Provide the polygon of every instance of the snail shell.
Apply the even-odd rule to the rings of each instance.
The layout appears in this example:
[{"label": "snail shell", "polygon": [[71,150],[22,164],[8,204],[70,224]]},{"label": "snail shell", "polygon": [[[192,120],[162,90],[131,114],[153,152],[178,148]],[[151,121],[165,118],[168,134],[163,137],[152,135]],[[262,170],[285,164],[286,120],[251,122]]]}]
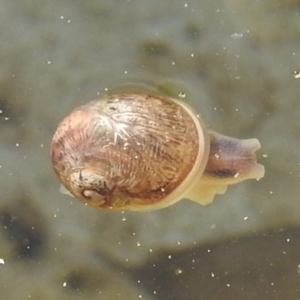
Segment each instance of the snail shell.
[{"label": "snail shell", "polygon": [[53,167],[65,189],[76,198],[94,207],[105,209],[120,210],[130,209],[140,211],[158,209],[169,206],[183,198],[187,198],[202,204],[210,203],[216,194],[224,193],[228,185],[252,178],[260,178],[264,176],[264,167],[256,162],[255,151],[261,147],[257,139],[240,140],[209,131],[189,106],[179,100],[143,93],[124,93],[126,94],[107,95],[77,108],[61,122],[53,138],[51,152]]}]

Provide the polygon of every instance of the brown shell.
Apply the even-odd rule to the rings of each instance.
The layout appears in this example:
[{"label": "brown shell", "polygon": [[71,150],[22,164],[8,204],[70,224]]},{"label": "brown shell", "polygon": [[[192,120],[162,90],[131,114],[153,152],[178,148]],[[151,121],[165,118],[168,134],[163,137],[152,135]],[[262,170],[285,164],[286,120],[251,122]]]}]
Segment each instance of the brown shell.
[{"label": "brown shell", "polygon": [[[88,103],[76,109],[61,122],[53,138],[51,152],[53,165],[56,173],[67,190],[77,198],[93,206],[111,209],[123,209],[150,205],[161,201],[181,184],[193,168],[198,156],[199,150],[203,151],[204,145],[199,145],[199,137],[197,125],[186,109],[171,100],[147,94],[121,94],[108,96]],[[101,201],[92,199],[93,195],[100,195]],[[87,183],[93,174],[92,183]]]}]

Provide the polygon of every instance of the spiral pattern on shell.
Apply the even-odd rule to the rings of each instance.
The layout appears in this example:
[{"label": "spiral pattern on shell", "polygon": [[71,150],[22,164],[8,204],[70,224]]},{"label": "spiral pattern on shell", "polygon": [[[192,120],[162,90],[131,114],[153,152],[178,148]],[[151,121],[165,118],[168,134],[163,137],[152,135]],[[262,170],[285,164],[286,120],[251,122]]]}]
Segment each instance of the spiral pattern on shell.
[{"label": "spiral pattern on shell", "polygon": [[[195,164],[199,151],[199,141],[198,130],[193,119],[184,108],[170,99],[144,94],[121,94],[108,96],[90,102],[76,109],[62,121],[53,138],[51,154],[54,169],[65,187],[76,197],[92,206],[115,209],[125,209],[132,206],[143,206],[158,202],[175,190],[187,176]],[[77,177],[81,180],[75,187],[81,191],[75,191],[70,179],[75,172],[79,172]],[[88,174],[94,174],[94,181],[89,185],[89,179],[84,180],[82,171]],[[99,201],[95,201],[89,197],[90,193],[95,193],[101,196]]]}]

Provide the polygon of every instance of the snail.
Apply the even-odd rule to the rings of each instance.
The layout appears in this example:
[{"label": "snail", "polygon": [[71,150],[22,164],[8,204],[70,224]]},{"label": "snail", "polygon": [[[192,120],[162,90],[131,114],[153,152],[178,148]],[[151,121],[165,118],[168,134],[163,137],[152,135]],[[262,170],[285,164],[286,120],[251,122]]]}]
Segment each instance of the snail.
[{"label": "snail", "polygon": [[53,167],[63,186],[63,192],[69,194],[87,204],[100,209],[147,211],[167,207],[185,198],[205,205],[213,201],[215,195],[225,193],[227,186],[249,179],[258,179],[264,176],[264,167],[257,163],[255,153],[260,147],[259,141],[255,138],[242,140],[226,136],[207,129],[203,122],[190,106],[178,97],[168,97],[152,90],[142,91],[138,88],[130,91],[105,94],[101,99],[94,100],[77,108],[60,123],[54,135],[51,146],[51,154]]}]

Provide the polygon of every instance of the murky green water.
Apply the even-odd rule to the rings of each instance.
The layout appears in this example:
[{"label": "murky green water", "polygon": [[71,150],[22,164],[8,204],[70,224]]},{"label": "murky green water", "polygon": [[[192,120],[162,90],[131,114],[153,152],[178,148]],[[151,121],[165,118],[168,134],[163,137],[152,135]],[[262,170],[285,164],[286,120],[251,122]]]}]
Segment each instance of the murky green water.
[{"label": "murky green water", "polygon": [[[299,1],[215,1],[94,1],[87,3],[80,1],[32,1],[0,0],[0,59],[0,185],[2,192],[0,203],[0,284],[2,299],[157,299],[161,300],[204,299],[298,299],[300,295],[299,165],[300,132],[299,77]],[[49,153],[52,136],[62,118],[77,106],[102,95],[107,88],[133,78],[147,78],[155,81],[170,78],[182,81],[188,85],[193,95],[189,103],[201,116],[208,127],[224,134],[241,138],[258,138],[263,148],[257,152],[258,161],[266,167],[266,176],[259,181],[252,180],[230,187],[226,194],[218,196],[211,205],[203,207],[190,201],[183,200],[168,208],[152,212],[111,212],[95,210],[59,192],[59,183],[52,169]]]}]

